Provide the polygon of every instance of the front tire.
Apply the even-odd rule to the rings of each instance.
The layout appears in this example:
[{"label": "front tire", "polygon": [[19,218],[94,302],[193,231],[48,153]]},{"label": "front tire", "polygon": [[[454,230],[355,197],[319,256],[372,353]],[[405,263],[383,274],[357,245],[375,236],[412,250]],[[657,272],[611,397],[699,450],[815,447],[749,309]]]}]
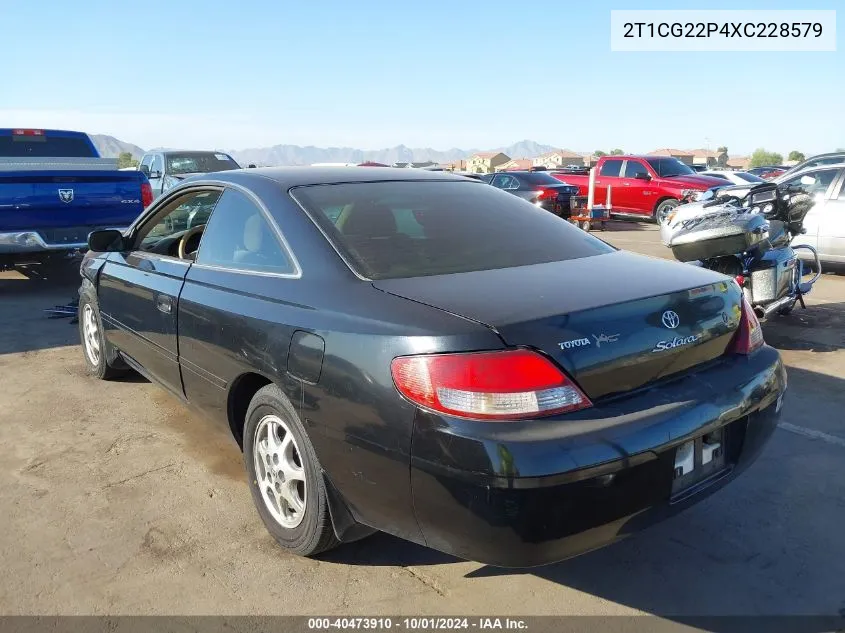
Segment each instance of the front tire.
[{"label": "front tire", "polygon": [[654,221],[659,225],[663,223],[671,211],[678,207],[680,203],[678,200],[670,198],[662,201],[656,205],[653,216]]},{"label": "front tire", "polygon": [[329,511],[327,493],[318,459],[306,432],[290,402],[276,385],[268,385],[255,394],[247,411],[243,437],[244,462],[254,503],[267,530],[284,549],[301,556],[313,556],[337,546],[339,542],[334,532]]},{"label": "front tire", "polygon": [[78,309],[78,325],[87,374],[101,380],[109,380],[124,375],[128,370],[119,359],[115,358],[112,350],[105,339],[100,312],[96,299],[90,291],[85,291],[80,294]]}]

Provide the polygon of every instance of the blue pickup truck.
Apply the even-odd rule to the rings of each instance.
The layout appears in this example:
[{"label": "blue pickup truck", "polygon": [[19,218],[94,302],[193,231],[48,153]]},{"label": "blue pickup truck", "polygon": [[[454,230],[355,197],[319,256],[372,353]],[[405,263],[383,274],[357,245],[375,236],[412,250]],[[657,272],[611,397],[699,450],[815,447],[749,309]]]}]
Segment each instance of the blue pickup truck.
[{"label": "blue pickup truck", "polygon": [[36,129],[0,129],[0,270],[66,258],[87,249],[87,235],[97,228],[126,228],[153,199],[152,189],[146,176],[141,171],[117,169],[117,160],[101,158],[88,135],[80,132]]}]

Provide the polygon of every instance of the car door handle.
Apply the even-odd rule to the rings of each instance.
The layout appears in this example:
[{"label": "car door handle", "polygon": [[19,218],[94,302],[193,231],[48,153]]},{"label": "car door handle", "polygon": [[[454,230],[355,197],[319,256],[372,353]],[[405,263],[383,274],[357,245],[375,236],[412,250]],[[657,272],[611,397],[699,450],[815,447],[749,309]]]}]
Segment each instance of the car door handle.
[{"label": "car door handle", "polygon": [[170,314],[172,310],[172,298],[166,295],[159,295],[156,299],[156,308],[163,313]]}]

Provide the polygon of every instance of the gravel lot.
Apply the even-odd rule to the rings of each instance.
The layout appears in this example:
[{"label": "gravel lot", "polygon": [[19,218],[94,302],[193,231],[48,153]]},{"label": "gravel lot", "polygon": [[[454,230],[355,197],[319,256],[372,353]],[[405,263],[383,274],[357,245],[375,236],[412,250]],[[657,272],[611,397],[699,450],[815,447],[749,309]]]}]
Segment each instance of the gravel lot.
[{"label": "gravel lot", "polygon": [[[85,378],[76,325],[45,318],[41,310],[74,298],[77,279],[45,279],[0,272],[0,514],[3,518],[0,533],[0,614],[516,614],[821,614],[845,613],[845,354],[845,276],[826,274],[810,298],[808,309],[765,325],[767,340],[781,349],[789,369],[790,389],[781,426],[758,463],[736,482],[689,511],[630,540],[555,566],[522,572],[504,571],[454,559],[381,534],[313,560],[292,557],[276,547],[253,509],[237,448],[226,429],[208,426],[162,390],[137,377],[109,384]],[[602,237],[622,248],[666,258],[654,226],[615,223]]]}]

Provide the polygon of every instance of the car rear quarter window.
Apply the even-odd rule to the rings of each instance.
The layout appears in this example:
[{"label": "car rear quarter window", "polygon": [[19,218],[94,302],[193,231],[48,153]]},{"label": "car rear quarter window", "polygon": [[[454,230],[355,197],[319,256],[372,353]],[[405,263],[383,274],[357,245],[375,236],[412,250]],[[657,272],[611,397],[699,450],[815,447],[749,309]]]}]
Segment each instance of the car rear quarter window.
[{"label": "car rear quarter window", "polygon": [[260,208],[244,194],[232,189],[226,189],[213,211],[203,233],[196,260],[200,264],[249,271],[283,274],[292,274],[296,271],[292,261],[288,256],[275,231]]},{"label": "car rear quarter window", "polygon": [[607,177],[616,177],[620,176],[623,160],[608,160],[604,162],[600,171],[600,176]]},{"label": "car rear quarter window", "polygon": [[306,211],[358,275],[374,280],[459,273],[531,265],[610,253],[615,249],[571,225],[566,221],[517,197],[479,183],[451,181],[396,181],[304,186],[291,189],[291,195]]}]

